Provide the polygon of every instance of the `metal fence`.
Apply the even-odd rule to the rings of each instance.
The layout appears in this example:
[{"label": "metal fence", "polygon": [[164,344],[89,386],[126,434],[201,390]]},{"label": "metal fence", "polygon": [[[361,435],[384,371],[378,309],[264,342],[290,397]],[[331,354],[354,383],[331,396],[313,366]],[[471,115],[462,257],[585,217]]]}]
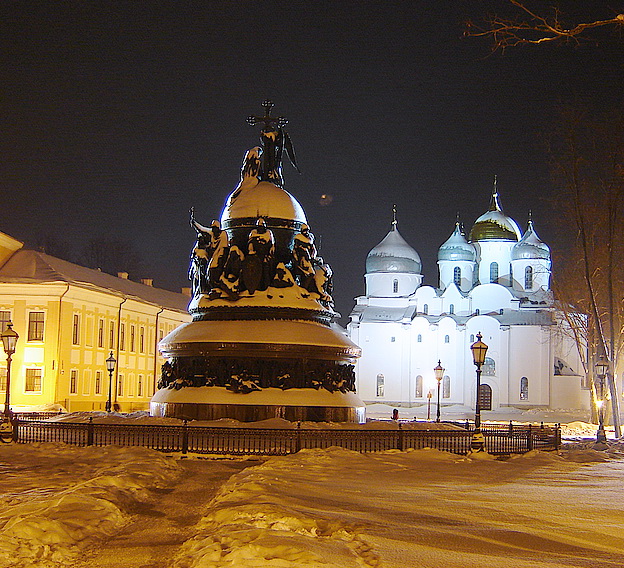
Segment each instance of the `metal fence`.
[{"label": "metal fence", "polygon": [[[38,442],[62,442],[75,445],[101,445],[138,446],[169,452],[240,455],[284,455],[294,453],[304,448],[325,448],[336,446],[359,452],[374,452],[395,449],[399,450],[433,448],[458,454],[469,453],[473,430],[427,430],[404,428],[400,423],[397,429],[322,429],[297,427],[290,429],[230,428],[178,425],[111,424],[56,422],[49,422],[30,420],[15,420],[12,440],[19,443]],[[504,426],[483,426],[486,448],[489,453],[499,455],[524,453],[533,449],[546,450],[557,450],[560,446],[560,427]]]}]

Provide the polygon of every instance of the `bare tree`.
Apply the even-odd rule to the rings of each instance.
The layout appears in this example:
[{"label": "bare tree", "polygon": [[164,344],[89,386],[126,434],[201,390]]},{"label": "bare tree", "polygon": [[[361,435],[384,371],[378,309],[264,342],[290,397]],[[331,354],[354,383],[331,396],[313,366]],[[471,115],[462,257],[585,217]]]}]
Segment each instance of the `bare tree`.
[{"label": "bare tree", "polygon": [[494,51],[521,45],[535,45],[571,41],[576,43],[589,37],[591,30],[608,26],[618,28],[624,26],[624,13],[618,13],[614,10],[608,10],[613,14],[601,19],[593,19],[583,22],[571,22],[571,17],[564,14],[555,6],[547,8],[541,7],[532,8],[530,2],[522,0],[502,0],[500,12],[493,14],[487,14],[482,21],[467,21],[465,35],[473,37],[485,37],[492,40]]},{"label": "bare tree", "polygon": [[126,272],[130,274],[137,274],[141,269],[141,259],[131,243],[121,240],[101,238],[93,238],[82,248],[81,261],[84,265],[91,268],[98,269],[110,274],[116,274],[120,272]]},{"label": "bare tree", "polygon": [[595,356],[604,355],[611,365],[607,380],[616,435],[620,436],[620,421],[616,377],[623,372],[624,287],[624,228],[624,113],[620,111],[593,120],[581,111],[566,111],[560,129],[551,133],[550,144],[554,181],[558,189],[557,208],[567,235],[572,238],[567,244],[563,271],[557,277],[555,290],[562,304],[575,307],[570,312],[586,313],[588,317],[586,324],[572,318],[568,322],[580,339],[579,345],[586,344]]}]

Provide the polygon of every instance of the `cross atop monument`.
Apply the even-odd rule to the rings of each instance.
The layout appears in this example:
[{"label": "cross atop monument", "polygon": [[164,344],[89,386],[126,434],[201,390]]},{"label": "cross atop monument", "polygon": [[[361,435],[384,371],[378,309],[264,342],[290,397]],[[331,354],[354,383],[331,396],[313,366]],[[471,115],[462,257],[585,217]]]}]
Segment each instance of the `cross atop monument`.
[{"label": "cross atop monument", "polygon": [[262,104],[265,112],[264,116],[251,115],[247,117],[247,123],[254,127],[258,123],[263,123],[263,130],[267,131],[279,129],[286,125],[289,121],[284,117],[275,117],[271,116],[271,111],[274,106],[273,102],[269,100],[265,100]]},{"label": "cross atop monument", "polygon": [[261,163],[258,175],[258,180],[272,182],[279,187],[284,186],[281,172],[282,164],[282,153],[284,149],[293,166],[299,171],[290,137],[282,128],[289,122],[286,118],[270,116],[274,103],[266,99],[262,104],[265,112],[264,116],[251,115],[247,117],[247,123],[253,126],[258,123],[262,125],[260,136],[262,148],[260,159]]}]

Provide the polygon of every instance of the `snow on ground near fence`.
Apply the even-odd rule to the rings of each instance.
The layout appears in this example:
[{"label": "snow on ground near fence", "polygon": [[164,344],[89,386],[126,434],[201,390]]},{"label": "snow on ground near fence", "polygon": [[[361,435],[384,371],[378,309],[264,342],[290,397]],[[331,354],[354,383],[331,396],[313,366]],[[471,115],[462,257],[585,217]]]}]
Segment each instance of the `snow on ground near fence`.
[{"label": "snow on ground near fence", "polygon": [[[171,418],[150,417],[146,411],[138,411],[133,413],[79,412],[60,414],[47,420],[55,422],[88,422],[91,417],[94,423],[99,424],[116,423],[166,425],[182,425],[182,420]],[[256,422],[241,422],[231,419],[223,419],[211,421],[196,421],[188,422],[189,426],[202,426],[236,428],[269,428],[292,429],[298,427],[296,423],[277,418]],[[305,429],[396,429],[398,425],[397,421],[387,420],[370,420],[364,424],[316,422],[302,422],[301,427]],[[597,425],[578,420],[561,424],[562,438],[596,438]],[[412,422],[401,420],[402,429],[441,430],[463,430],[461,426],[450,424],[430,422]],[[518,416],[518,420],[513,422],[517,425],[539,423],[544,414],[531,413],[527,411]],[[614,438],[613,430],[607,429],[608,438]],[[520,417],[524,417],[524,421],[519,421]],[[488,425],[486,420],[483,425]]]},{"label": "snow on ground near fence", "polygon": [[387,568],[508,568],[619,567],[624,565],[624,493],[622,487],[624,460],[592,450],[569,451],[563,458],[553,453],[533,452],[501,462],[484,453],[472,458],[431,450],[361,454],[335,447],[324,450],[304,450],[291,456],[272,458],[233,477],[221,489],[198,526],[196,536],[184,544],[174,564],[175,568],[357,568],[383,566]]},{"label": "snow on ground near fence", "polygon": [[119,531],[129,519],[129,511],[138,503],[144,502],[150,498],[150,490],[166,487],[176,478],[178,469],[175,461],[154,451],[139,448],[101,447],[79,448],[62,444],[47,443],[22,445],[7,444],[0,447],[0,567],[32,568],[49,568],[57,566],[70,566],[84,548]]}]

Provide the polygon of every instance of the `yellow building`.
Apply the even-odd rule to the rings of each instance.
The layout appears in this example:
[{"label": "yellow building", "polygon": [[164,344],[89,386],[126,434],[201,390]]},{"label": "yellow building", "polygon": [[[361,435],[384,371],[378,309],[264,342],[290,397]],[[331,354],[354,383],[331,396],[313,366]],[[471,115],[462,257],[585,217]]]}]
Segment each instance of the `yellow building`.
[{"label": "yellow building", "polygon": [[[118,277],[84,267],[32,250],[24,250],[20,242],[0,232],[0,327],[3,332],[10,320],[19,337],[11,368],[10,400],[12,409],[45,405],[59,405],[70,411],[105,409],[109,388],[109,376],[105,361],[112,351],[117,363],[110,385],[112,401],[118,403],[123,412],[147,409],[157,381],[162,360],[157,349],[158,341],[181,323],[192,319],[186,310],[189,299],[186,295],[152,287],[151,279],[133,283],[124,272]],[[0,402],[4,402],[6,387],[6,357],[0,348]]]}]

